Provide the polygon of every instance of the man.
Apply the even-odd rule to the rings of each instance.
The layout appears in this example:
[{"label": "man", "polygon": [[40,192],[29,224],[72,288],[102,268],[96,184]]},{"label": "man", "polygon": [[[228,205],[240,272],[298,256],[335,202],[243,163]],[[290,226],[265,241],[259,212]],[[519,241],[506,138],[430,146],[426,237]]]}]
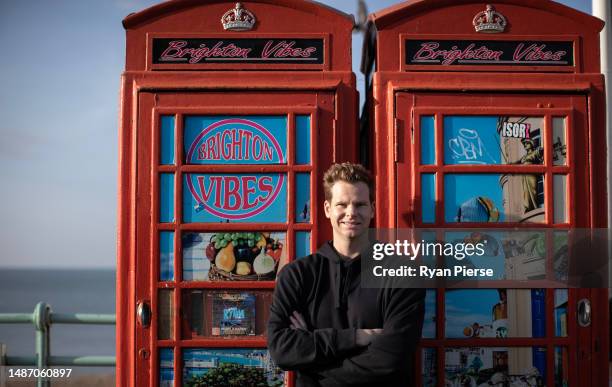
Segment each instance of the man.
[{"label": "man", "polygon": [[360,165],[344,163],[334,165],[324,174],[324,187],[325,195],[324,210],[333,230],[333,241],[324,244],[317,253],[289,263],[278,275],[268,326],[268,347],[274,361],[283,369],[296,371],[296,387],[359,386],[414,386],[412,366],[416,346],[421,334],[423,320],[425,291],[421,289],[406,289],[390,287],[361,288],[361,253],[367,253],[371,243],[368,236],[368,227],[374,215],[373,180],[369,173]]}]

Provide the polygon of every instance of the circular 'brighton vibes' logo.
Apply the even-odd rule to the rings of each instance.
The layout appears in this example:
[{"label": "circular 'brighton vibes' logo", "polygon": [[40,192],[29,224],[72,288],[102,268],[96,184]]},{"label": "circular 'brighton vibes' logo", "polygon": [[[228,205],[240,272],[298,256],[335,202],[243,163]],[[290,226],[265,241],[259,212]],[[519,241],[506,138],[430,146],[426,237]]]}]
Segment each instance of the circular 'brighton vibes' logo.
[{"label": "circular 'brighton vibes' logo", "polygon": [[[277,173],[271,174],[238,173],[232,174],[203,174],[193,173],[187,175],[187,185],[196,203],[194,207],[195,212],[204,211],[224,219],[237,220],[250,218],[265,211],[277,199],[285,180],[285,175]],[[255,122],[245,119],[233,118],[218,121],[208,126],[192,142],[186,157],[188,163],[199,164],[265,164],[285,162],[282,148],[276,139],[267,129]]]}]

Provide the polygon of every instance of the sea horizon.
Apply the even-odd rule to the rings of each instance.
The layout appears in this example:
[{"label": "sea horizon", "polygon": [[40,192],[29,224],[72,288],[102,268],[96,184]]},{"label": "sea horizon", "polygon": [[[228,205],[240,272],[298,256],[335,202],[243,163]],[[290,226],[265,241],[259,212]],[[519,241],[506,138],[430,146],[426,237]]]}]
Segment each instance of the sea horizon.
[{"label": "sea horizon", "polygon": [[[55,313],[78,313],[115,314],[115,268],[103,268],[11,267],[0,267],[0,313],[32,313],[38,302],[46,302]],[[51,356],[115,356],[115,325],[91,325],[53,324],[51,328]],[[34,324],[28,324],[0,324],[0,343],[7,344],[7,356],[35,356],[35,333]],[[114,367],[74,367],[76,373],[114,373]]]}]

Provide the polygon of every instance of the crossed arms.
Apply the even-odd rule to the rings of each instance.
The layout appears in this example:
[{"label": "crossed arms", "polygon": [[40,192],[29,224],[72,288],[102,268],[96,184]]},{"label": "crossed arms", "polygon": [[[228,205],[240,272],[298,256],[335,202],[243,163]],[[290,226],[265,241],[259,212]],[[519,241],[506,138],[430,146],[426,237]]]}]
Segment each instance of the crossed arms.
[{"label": "crossed arms", "polygon": [[303,317],[296,309],[305,303],[298,273],[288,267],[279,274],[268,325],[268,347],[273,359],[281,368],[301,371],[317,375],[321,379],[329,378],[344,384],[374,383],[406,367],[407,358],[413,352],[420,337],[424,310],[424,290],[393,288],[385,289],[386,302],[382,329],[375,330],[324,328],[308,327]]}]

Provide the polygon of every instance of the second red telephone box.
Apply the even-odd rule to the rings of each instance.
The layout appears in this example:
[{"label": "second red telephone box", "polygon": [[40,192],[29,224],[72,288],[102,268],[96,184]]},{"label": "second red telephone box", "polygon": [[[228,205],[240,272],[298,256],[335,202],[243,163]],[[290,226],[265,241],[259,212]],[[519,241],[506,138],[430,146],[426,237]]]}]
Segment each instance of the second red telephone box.
[{"label": "second red telephone box", "polygon": [[577,229],[606,228],[605,100],[599,65],[599,33],[604,25],[600,20],[551,1],[503,0],[491,3],[470,0],[406,2],[371,15],[372,48],[367,56],[369,88],[370,154],[377,181],[377,226],[392,228],[430,228],[458,234],[465,228],[479,228],[479,239],[484,233],[540,229],[554,238],[548,240],[533,232],[518,242],[500,241],[495,253],[504,260],[501,267],[507,278],[525,278],[523,283],[507,281],[503,287],[487,289],[432,289],[428,291],[425,323],[418,367],[421,371],[418,386],[471,385],[499,385],[596,386],[607,384],[608,324],[607,288],[557,289],[543,286],[549,268],[559,269],[549,256],[558,234]]}]

